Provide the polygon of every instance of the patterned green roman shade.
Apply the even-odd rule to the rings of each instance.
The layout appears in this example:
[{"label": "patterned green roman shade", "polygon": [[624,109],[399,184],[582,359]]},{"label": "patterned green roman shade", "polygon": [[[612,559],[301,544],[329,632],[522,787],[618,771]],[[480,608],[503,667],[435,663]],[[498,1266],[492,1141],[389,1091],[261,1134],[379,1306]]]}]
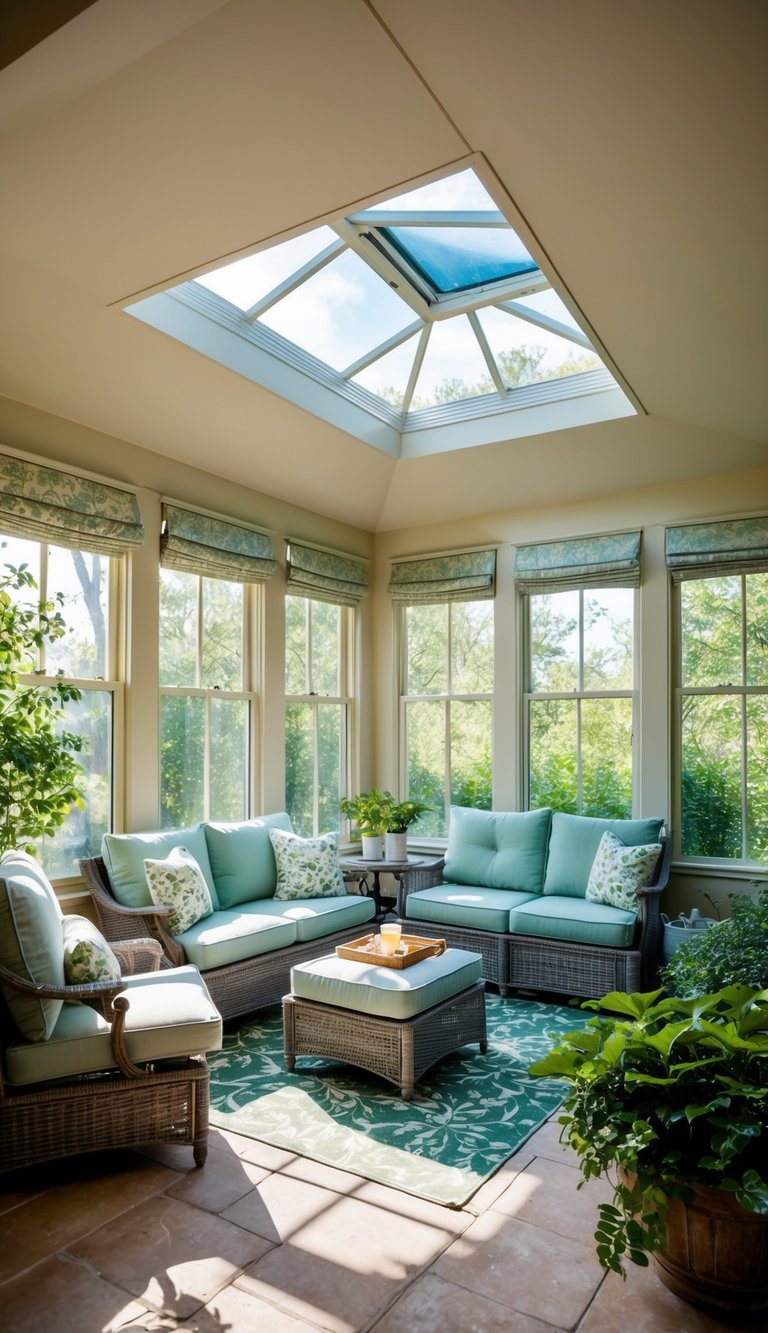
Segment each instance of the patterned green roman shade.
[{"label": "patterned green roman shade", "polygon": [[489,599],[495,596],[496,550],[449,553],[433,557],[408,559],[393,563],[388,591],[394,600],[411,604]]},{"label": "patterned green roman shade", "polygon": [[163,507],[160,547],[160,562],[163,567],[233,582],[256,582],[271,578],[277,567],[270,536],[241,523],[166,503]]},{"label": "patterned green roman shade", "polygon": [[0,455],[0,526],[8,533],[71,549],[79,549],[98,554],[118,556],[143,544],[144,534],[137,498],[134,493],[62,470],[37,464],[9,455]]},{"label": "patterned green roman shade", "polygon": [[368,592],[368,571],[366,562],[356,557],[339,554],[289,541],[287,560],[287,593],[349,606],[357,605]]},{"label": "patterned green roman shade", "polygon": [[590,587],[635,587],[639,585],[641,532],[624,533],[521,546],[517,547],[515,561],[515,576],[518,589],[528,593],[546,593]]},{"label": "patterned green roman shade", "polygon": [[725,574],[759,571],[768,569],[768,516],[674,527],[666,530],[666,562],[674,581],[698,577],[712,577]]}]

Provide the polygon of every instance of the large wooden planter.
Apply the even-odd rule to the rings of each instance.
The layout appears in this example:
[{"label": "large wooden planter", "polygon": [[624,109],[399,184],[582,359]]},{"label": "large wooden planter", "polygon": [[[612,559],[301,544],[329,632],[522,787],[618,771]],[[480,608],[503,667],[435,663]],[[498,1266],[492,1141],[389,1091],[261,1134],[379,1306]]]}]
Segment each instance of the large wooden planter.
[{"label": "large wooden planter", "polygon": [[668,1288],[691,1303],[722,1312],[728,1311],[746,1313],[768,1307],[768,1217],[746,1211],[731,1194],[712,1189],[696,1187],[694,1201],[688,1205],[676,1199],[669,1199],[666,1247],[653,1253],[654,1266],[660,1278]]}]

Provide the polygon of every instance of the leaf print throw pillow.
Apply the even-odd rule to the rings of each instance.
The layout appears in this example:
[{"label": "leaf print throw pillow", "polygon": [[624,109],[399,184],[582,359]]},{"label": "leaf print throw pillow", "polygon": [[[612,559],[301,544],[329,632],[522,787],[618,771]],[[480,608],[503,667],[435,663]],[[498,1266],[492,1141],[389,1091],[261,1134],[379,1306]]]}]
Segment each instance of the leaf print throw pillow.
[{"label": "leaf print throw pillow", "polygon": [[213,909],[211,895],[199,865],[187,848],[181,846],[173,849],[165,860],[144,859],[144,868],[150,895],[155,905],[167,905],[174,909],[168,920],[168,928],[173,935],[180,935],[201,919],[211,914]]},{"label": "leaf print throw pillow", "polygon": [[107,980],[118,981],[121,977],[119,962],[105,938],[94,924],[85,917],[71,914],[63,916],[62,925],[64,951],[63,956],[65,981],[69,985],[78,985]]},{"label": "leaf print throw pillow", "polygon": [[651,884],[661,848],[659,843],[631,846],[626,846],[613,832],[605,831],[602,837],[590,873],[585,896],[588,901],[605,904],[633,912],[638,911],[637,890]]},{"label": "leaf print throw pillow", "polygon": [[292,900],[328,896],[341,896],[347,893],[338,863],[338,833],[333,832],[314,838],[305,839],[282,830],[270,828],[269,834],[275,856],[277,875],[277,882],[274,898],[278,900]]}]

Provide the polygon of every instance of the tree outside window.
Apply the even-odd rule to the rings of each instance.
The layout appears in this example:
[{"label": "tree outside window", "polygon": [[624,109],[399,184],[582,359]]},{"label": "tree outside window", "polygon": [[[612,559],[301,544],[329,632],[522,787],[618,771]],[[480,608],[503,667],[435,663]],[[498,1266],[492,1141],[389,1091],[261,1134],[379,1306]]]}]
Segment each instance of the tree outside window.
[{"label": "tree outside window", "polygon": [[679,654],[678,659],[677,730],[681,844],[682,856],[758,862],[768,859],[768,572],[683,580],[678,589]]},{"label": "tree outside window", "polygon": [[633,682],[634,590],[625,588],[589,589],[528,596],[528,690],[526,694],[529,809],[549,806],[560,812],[624,819],[632,814],[633,780]]},{"label": "tree outside window", "polygon": [[246,688],[248,665],[246,622],[246,593],[244,585],[168,569],[161,569],[160,596],[160,771],[162,827],[183,827],[204,819],[235,820],[247,817],[250,791],[250,742],[255,694]]},{"label": "tree outside window", "polygon": [[295,831],[303,837],[340,829],[339,802],[347,787],[348,722],[350,698],[346,688],[346,641],[351,610],[333,603],[288,594],[285,612],[285,665],[286,715],[285,744],[286,806]]},{"label": "tree outside window", "polygon": [[494,603],[490,600],[409,605],[404,610],[404,690],[401,697],[401,751],[405,759],[405,785],[409,799],[425,802],[431,809],[412,826],[415,834],[425,837],[446,837],[451,804],[489,810],[492,805],[492,723],[494,664]]},{"label": "tree outside window", "polygon": [[26,565],[37,584],[36,600],[46,601],[61,594],[61,613],[68,630],[51,644],[41,644],[37,661],[30,661],[24,683],[46,686],[56,675],[80,690],[80,700],[70,700],[58,725],[61,730],[83,736],[83,745],[77,756],[83,771],[84,807],[73,807],[54,838],[41,840],[38,856],[50,878],[67,878],[78,874],[78,859],[99,854],[103,834],[112,828],[115,714],[120,694],[114,664],[115,653],[110,634],[110,557],[63,548],[4,534],[1,562],[16,567]]}]

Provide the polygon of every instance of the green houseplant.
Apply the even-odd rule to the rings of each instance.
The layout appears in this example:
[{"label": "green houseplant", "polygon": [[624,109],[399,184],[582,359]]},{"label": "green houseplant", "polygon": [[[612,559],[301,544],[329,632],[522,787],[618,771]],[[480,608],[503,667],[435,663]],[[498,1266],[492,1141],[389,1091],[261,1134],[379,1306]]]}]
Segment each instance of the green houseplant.
[{"label": "green houseplant", "polygon": [[0,853],[13,847],[35,853],[34,842],[42,836],[53,836],[73,805],[82,805],[80,782],[82,770],[74,755],[82,748],[82,737],[58,728],[67,703],[81,698],[79,690],[59,680],[47,687],[23,684],[21,677],[36,670],[38,649],[45,640],[52,641],[64,635],[66,627],[56,602],[24,601],[16,595],[37,587],[27,567],[5,565],[0,573]]},{"label": "green houseplant", "polygon": [[386,831],[386,859],[390,861],[403,861],[407,859],[407,843],[408,829],[424,813],[431,808],[421,801],[407,800],[398,803],[393,796],[388,816]]},{"label": "green houseplant", "polygon": [[358,828],[363,844],[363,856],[367,859],[379,861],[382,857],[382,841],[388,825],[389,814],[395,798],[388,792],[373,788],[352,798],[341,798],[340,805],[341,813]]},{"label": "green houseplant", "polygon": [[731,895],[731,916],[712,924],[699,938],[683,942],[672,955],[659,977],[665,989],[676,994],[688,996],[719,990],[728,985],[740,983],[762,988],[768,987],[768,889],[762,888],[755,899],[742,893]]},{"label": "green houseplant", "polygon": [[[625,1258],[644,1266],[653,1252],[658,1275],[675,1292],[696,1303],[729,1310],[761,1309],[768,1299],[768,991],[735,984],[720,991],[686,999],[663,996],[663,991],[631,995],[618,991],[583,1006],[608,1011],[592,1019],[584,1029],[567,1034],[546,1058],[531,1065],[532,1074],[563,1079],[569,1086],[561,1114],[562,1137],[578,1154],[584,1181],[604,1175],[614,1187],[613,1201],[600,1206],[596,1240],[597,1255],[603,1266],[622,1273]],[[695,1274],[688,1269],[687,1237],[696,1236],[706,1254],[697,1254]],[[722,1229],[736,1229],[738,1239],[723,1244]],[[734,1272],[724,1271],[722,1255],[733,1257]]]}]

